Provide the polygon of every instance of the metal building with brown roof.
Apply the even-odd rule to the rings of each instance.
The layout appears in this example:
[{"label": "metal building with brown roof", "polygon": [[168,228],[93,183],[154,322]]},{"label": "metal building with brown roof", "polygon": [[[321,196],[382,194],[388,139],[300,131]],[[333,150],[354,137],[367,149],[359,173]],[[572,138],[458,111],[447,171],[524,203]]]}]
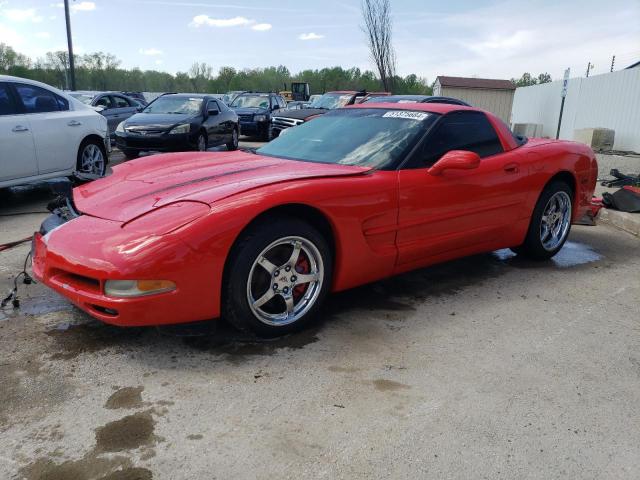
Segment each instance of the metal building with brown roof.
[{"label": "metal building with brown roof", "polygon": [[438,76],[435,83],[433,95],[438,96],[446,96],[460,99],[465,101],[475,107],[484,109],[493,113],[509,124],[514,94],[516,86],[509,80],[444,76]]}]

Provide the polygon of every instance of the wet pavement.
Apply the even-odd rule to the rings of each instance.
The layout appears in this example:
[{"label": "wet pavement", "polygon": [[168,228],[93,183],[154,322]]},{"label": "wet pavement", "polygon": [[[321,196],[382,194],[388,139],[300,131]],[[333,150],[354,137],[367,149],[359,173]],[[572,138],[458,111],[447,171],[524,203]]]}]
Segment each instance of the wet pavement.
[{"label": "wet pavement", "polygon": [[[121,329],[96,322],[41,285],[20,286],[21,308],[0,310],[0,479],[197,479],[315,478],[338,479],[391,478],[563,478],[634,479],[640,476],[640,320],[637,313],[640,295],[640,240],[621,232],[600,226],[574,228],[566,247],[547,263],[524,260],[507,250],[478,255],[420,270],[330,296],[317,325],[299,334],[268,341],[258,341],[216,321],[183,327]],[[0,254],[0,293],[8,290],[28,251],[28,244]],[[2,238],[30,232],[39,222],[36,214],[0,218]],[[39,209],[47,195],[34,190],[11,203],[15,209]]]}]

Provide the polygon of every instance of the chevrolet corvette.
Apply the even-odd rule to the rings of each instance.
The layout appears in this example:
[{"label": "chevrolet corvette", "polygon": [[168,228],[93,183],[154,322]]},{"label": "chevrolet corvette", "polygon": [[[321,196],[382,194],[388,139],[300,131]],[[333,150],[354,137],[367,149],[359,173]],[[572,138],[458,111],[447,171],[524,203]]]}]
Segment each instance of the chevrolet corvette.
[{"label": "chevrolet corvette", "polygon": [[163,325],[224,318],[238,328],[263,336],[278,336],[311,323],[327,294],[454,258],[509,247],[521,255],[544,261],[560,251],[572,226],[588,209],[595,186],[598,163],[589,147],[574,142],[516,137],[494,114],[460,105],[371,103],[336,110],[301,125],[255,151],[199,152],[154,155],[118,165],[111,176],[80,186],[48,217],[34,236],[32,265],[35,277],[99,320],[121,326]]}]

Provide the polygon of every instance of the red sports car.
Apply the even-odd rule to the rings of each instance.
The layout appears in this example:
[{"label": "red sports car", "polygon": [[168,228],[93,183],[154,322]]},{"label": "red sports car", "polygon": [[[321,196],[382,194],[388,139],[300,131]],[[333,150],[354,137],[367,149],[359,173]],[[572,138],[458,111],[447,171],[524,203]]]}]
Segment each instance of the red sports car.
[{"label": "red sports car", "polygon": [[446,260],[507,247],[532,258],[549,259],[561,249],[572,225],[589,207],[598,169],[592,150],[574,142],[515,137],[496,116],[471,107],[439,104],[364,104],[332,111],[253,151],[180,153],[151,156],[119,165],[110,177],[76,188],[66,205],[54,211],[34,237],[33,268],[36,277],[91,315],[107,323],[124,326],[172,324],[224,317],[237,327],[264,336],[282,335],[309,323],[329,291],[338,291]]}]

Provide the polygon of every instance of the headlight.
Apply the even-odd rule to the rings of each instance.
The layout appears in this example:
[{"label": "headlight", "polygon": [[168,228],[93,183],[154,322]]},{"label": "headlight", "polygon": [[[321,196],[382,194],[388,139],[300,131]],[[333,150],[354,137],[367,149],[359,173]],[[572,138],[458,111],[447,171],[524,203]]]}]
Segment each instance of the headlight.
[{"label": "headlight", "polygon": [[171,130],[170,130],[169,134],[182,134],[189,133],[190,131],[190,124],[182,124],[175,127]]},{"label": "headlight", "polygon": [[267,120],[267,116],[265,115],[255,115],[254,118],[255,121],[258,122],[263,122]]},{"label": "headlight", "polygon": [[168,292],[175,290],[176,286],[174,282],[167,280],[106,280],[104,290],[105,295],[116,297],[136,297]]},{"label": "headlight", "polygon": [[117,127],[115,131],[119,133],[124,133],[124,122],[120,122]]}]

